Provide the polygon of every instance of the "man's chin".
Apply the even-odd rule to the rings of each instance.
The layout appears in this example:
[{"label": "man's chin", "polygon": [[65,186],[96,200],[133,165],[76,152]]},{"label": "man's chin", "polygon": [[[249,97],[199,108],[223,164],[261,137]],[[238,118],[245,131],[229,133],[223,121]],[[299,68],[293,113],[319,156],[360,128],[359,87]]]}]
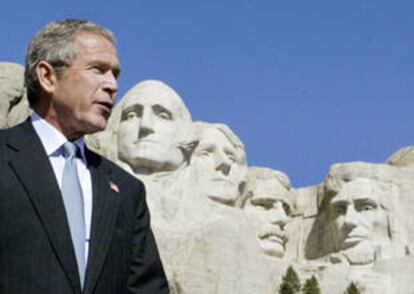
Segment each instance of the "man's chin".
[{"label": "man's chin", "polygon": [[260,243],[263,250],[265,254],[271,257],[278,258],[283,258],[285,254],[285,249],[283,245],[277,242],[274,242],[266,240],[261,240]]},{"label": "man's chin", "polygon": [[234,205],[235,202],[238,196],[238,193],[236,192],[231,194],[218,190],[220,191],[218,191],[211,193],[209,192],[208,196],[211,200],[225,204],[230,205]]},{"label": "man's chin", "polygon": [[372,243],[366,240],[367,241],[361,242],[360,242],[354,246],[349,248],[342,251],[341,252],[347,259],[350,264],[353,265],[361,265],[368,264],[374,261],[375,257],[375,251],[373,246]]},{"label": "man's chin", "polygon": [[137,152],[137,150],[133,150],[135,151],[125,157],[119,158],[123,161],[129,165],[134,171],[134,172],[146,174],[147,173],[151,173],[155,172],[162,171],[165,164],[165,160],[163,160],[156,156],[151,156],[152,154]]},{"label": "man's chin", "polygon": [[107,119],[101,116],[99,117],[95,117],[88,122],[84,124],[85,126],[85,134],[91,134],[105,130],[107,126]]},{"label": "man's chin", "polygon": [[360,236],[353,236],[355,237],[349,236],[351,237],[347,237],[342,243],[341,248],[342,250],[346,250],[351,248],[359,246],[359,245],[370,241],[364,237]]}]

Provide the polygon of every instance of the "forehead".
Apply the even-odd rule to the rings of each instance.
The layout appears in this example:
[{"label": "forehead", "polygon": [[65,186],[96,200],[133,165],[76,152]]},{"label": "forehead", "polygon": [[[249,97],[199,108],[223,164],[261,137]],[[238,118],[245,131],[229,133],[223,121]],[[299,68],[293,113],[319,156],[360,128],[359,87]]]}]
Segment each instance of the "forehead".
[{"label": "forehead", "polygon": [[168,110],[173,113],[179,113],[183,103],[177,95],[170,89],[164,87],[156,86],[158,85],[150,86],[151,85],[141,87],[139,85],[136,87],[129,91],[124,98],[123,109],[127,108],[131,106],[136,105],[149,106],[158,105],[162,106]]},{"label": "forehead", "polygon": [[253,200],[264,199],[268,199],[279,200],[287,202],[288,198],[288,192],[284,186],[276,179],[269,178],[271,179],[256,179],[252,188],[253,193],[252,198]]},{"label": "forehead", "polygon": [[224,148],[235,149],[225,134],[219,130],[215,128],[211,127],[207,127],[202,129],[200,133],[198,134],[196,139],[200,140],[199,141],[199,145],[198,146],[208,145],[212,145],[219,146]]},{"label": "forehead", "polygon": [[373,181],[365,179],[363,180],[356,180],[348,183],[344,185],[338,194],[331,202],[346,201],[353,201],[358,200],[369,199],[374,200],[378,202],[379,201],[379,197],[383,192],[378,185]]},{"label": "forehead", "polygon": [[117,53],[114,44],[104,37],[100,35],[88,32],[82,32],[77,34],[75,38],[76,54],[75,60],[87,58],[88,59],[110,58],[113,63],[118,63]]}]

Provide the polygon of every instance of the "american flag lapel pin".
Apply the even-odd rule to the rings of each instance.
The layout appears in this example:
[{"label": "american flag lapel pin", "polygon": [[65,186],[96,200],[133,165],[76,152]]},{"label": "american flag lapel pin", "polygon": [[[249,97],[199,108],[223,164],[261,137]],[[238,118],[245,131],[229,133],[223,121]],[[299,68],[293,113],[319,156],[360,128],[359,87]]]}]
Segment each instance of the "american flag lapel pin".
[{"label": "american flag lapel pin", "polygon": [[118,185],[117,185],[114,183],[110,181],[109,183],[111,190],[115,192],[115,193],[119,193],[120,192],[119,189]]}]

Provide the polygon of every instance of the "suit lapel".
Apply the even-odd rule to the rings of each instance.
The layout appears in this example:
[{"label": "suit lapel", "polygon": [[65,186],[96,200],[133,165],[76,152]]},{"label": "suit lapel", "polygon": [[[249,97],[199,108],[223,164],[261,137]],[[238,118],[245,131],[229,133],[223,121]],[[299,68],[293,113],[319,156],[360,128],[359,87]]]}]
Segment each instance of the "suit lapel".
[{"label": "suit lapel", "polygon": [[26,121],[24,124],[17,128],[11,134],[8,144],[9,150],[9,161],[12,168],[29,196],[50,240],[51,245],[67,276],[75,292],[81,292],[78,270],[67,221],[66,214],[61,194],[52,167],[43,147],[30,122]]},{"label": "suit lapel", "polygon": [[110,183],[110,175],[101,165],[101,158],[87,149],[85,149],[86,156],[90,172],[92,177],[93,197],[93,206],[89,254],[88,261],[84,293],[92,293],[100,273],[109,248],[115,225],[118,206],[118,196],[115,192],[111,190]]}]

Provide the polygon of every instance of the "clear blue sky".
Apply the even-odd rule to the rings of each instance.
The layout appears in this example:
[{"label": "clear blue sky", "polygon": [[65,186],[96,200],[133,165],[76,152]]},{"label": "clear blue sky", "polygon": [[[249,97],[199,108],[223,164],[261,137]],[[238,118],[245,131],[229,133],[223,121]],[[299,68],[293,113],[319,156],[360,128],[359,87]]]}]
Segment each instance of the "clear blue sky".
[{"label": "clear blue sky", "polygon": [[0,61],[23,63],[26,46],[31,37],[49,21],[62,18],[87,18],[108,26],[117,36],[119,53],[123,67],[119,97],[140,80],[151,78],[160,79],[172,85],[183,97],[195,120],[226,123],[237,133],[245,144],[250,165],[265,166],[281,170],[287,173],[296,187],[320,183],[332,163],[361,160],[381,163],[391,154],[401,147],[413,144],[414,124],[414,1],[357,0],[327,1],[226,0],[200,1],[191,0],[139,1],[86,1],[26,1],[3,1],[0,13]]}]

